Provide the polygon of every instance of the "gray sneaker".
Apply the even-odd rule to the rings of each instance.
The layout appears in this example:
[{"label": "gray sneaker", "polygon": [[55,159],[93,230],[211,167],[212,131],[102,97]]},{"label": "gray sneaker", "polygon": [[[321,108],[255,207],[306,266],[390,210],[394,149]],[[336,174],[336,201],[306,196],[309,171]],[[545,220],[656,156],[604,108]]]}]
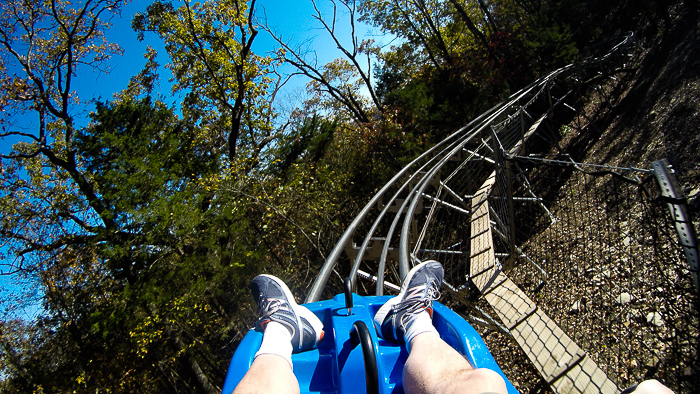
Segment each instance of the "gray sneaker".
[{"label": "gray sneaker", "polygon": [[292,335],[293,352],[297,353],[309,350],[317,347],[324,337],[323,325],[319,318],[307,308],[296,303],[291,292],[284,282],[272,275],[259,275],[253,279],[249,287],[257,304],[261,316],[256,323],[256,327],[264,331],[268,323],[272,321],[280,323],[286,327]]},{"label": "gray sneaker", "polygon": [[432,319],[432,301],[440,298],[440,289],[444,275],[444,269],[438,261],[428,260],[414,267],[408,274],[404,280],[399,295],[388,300],[378,311],[374,318],[375,328],[383,339],[399,342],[404,342],[404,334],[416,315],[427,310]]}]

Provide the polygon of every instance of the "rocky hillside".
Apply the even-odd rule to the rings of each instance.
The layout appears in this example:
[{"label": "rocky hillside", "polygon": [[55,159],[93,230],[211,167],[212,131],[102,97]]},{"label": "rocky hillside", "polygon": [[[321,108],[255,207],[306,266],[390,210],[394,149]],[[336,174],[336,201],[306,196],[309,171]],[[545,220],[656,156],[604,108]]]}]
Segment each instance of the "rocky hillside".
[{"label": "rocky hillside", "polygon": [[653,161],[666,157],[676,170],[683,190],[689,198],[689,203],[697,219],[700,205],[700,161],[697,156],[700,151],[700,26],[696,12],[675,16],[673,25],[649,42],[640,41],[642,52],[634,65],[636,72],[627,74],[616,94],[609,98],[612,105],[605,108],[596,107],[594,112],[599,114],[571,148],[579,151],[583,162],[642,166],[646,167]]},{"label": "rocky hillside", "polygon": [[[700,229],[700,163],[697,156],[700,151],[700,24],[696,13],[684,11],[680,5],[677,13],[670,12],[671,23],[666,28],[650,25],[641,27],[640,31],[647,32],[657,29],[653,34],[639,34],[637,55],[607,83],[597,89],[592,89],[578,105],[582,112],[568,128],[561,145],[577,162],[627,167],[650,168],[652,162],[664,158],[668,159],[676,171],[684,193],[688,196],[689,206],[698,233]],[[557,309],[563,309],[557,321],[582,321],[584,327],[591,328],[590,315],[610,316],[618,314],[618,309],[635,312],[652,306],[621,307],[622,300],[603,305],[597,310],[591,305],[584,311],[580,300],[571,307],[557,297],[550,301],[546,294],[580,294],[599,299],[620,294],[629,296],[625,287],[634,282],[629,273],[623,274],[601,294],[595,293],[585,275],[558,281],[550,278],[544,297],[538,293],[540,306],[556,315]],[[510,378],[522,392],[550,392],[549,387],[539,377],[520,350],[498,332],[483,332],[490,348]],[[647,377],[663,376],[658,371],[659,366],[674,364],[673,359],[644,361],[642,366],[638,360],[609,359],[603,351],[596,361],[625,386]],[[643,318],[630,318],[615,335],[622,341],[603,344],[583,338],[577,338],[581,346],[596,353],[599,348],[609,348],[611,354],[622,354],[640,345],[635,331],[624,332],[638,326],[646,330],[651,323]],[[686,293],[678,294],[661,291],[665,278],[649,272],[637,272],[640,276],[649,275],[658,280],[652,292],[639,288],[640,294],[655,294],[645,302],[650,303],[653,297],[685,297]],[[692,327],[682,328],[683,324],[668,324],[666,330],[671,326],[684,331],[697,329]],[[690,367],[681,373],[688,379],[696,376]],[[600,266],[589,268],[595,282]],[[609,267],[607,277],[617,276],[613,273],[619,267]],[[684,317],[696,322],[698,318],[685,314]],[[665,316],[671,320],[677,319],[672,312]],[[687,336],[698,338],[696,333],[686,332]],[[606,334],[611,333],[612,327],[605,327]],[[584,266],[591,262],[580,262],[577,266]],[[668,338],[677,336],[664,331]],[[660,305],[671,302],[667,300],[656,303]],[[583,288],[574,288],[578,282]],[[674,305],[666,310],[675,310]]]}]

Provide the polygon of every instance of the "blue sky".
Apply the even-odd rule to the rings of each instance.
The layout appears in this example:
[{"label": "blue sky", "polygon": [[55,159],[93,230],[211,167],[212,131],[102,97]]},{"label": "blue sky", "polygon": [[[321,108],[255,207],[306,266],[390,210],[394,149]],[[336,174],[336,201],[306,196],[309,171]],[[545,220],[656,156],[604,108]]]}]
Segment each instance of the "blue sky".
[{"label": "blue sky", "polygon": [[[105,99],[111,98],[112,94],[126,87],[130,77],[139,72],[145,63],[143,56],[148,44],[159,51],[159,62],[163,67],[169,60],[159,39],[153,35],[146,35],[144,42],[139,42],[135,32],[130,28],[131,19],[136,12],[143,11],[150,2],[146,1],[132,1],[124,7],[121,18],[114,18],[112,27],[107,34],[108,39],[119,44],[124,51],[123,56],[114,57],[110,62],[111,68],[110,73],[84,73],[79,75],[77,90],[82,100],[101,97]],[[311,15],[314,11],[310,0],[258,0],[256,4],[256,16],[261,19],[266,15],[268,24],[277,33],[297,44],[310,40],[322,65],[342,55],[328,35]],[[256,53],[261,54],[274,50],[277,45],[267,32],[260,29],[253,48]],[[371,37],[388,45],[390,39],[380,37],[378,29],[359,23],[356,27],[360,37]],[[342,7],[338,7],[338,29],[344,37],[344,43],[349,45],[349,26]],[[161,75],[161,93],[167,96],[171,95],[168,80],[171,76],[168,70],[163,69]],[[324,15],[331,16],[332,6],[329,0],[317,0],[318,5]],[[290,89],[296,89],[304,86],[306,82],[301,76],[290,83]]]},{"label": "blue sky", "polygon": [[[136,34],[131,28],[131,21],[136,12],[144,12],[150,1],[137,1],[128,2],[122,9],[121,17],[115,16],[111,21],[113,25],[106,33],[107,40],[120,44],[124,55],[114,57],[108,62],[109,72],[94,71],[87,68],[79,70],[74,82],[74,86],[84,106],[78,109],[80,119],[87,119],[87,114],[94,109],[93,99],[110,100],[113,94],[125,88],[130,78],[141,70],[146,62],[143,56],[148,45],[158,50],[158,61],[162,67],[160,75],[160,94],[166,97],[166,103],[177,104],[177,98],[172,97],[170,80],[171,72],[163,67],[169,60],[161,41],[154,34],[147,34],[143,42],[139,42]],[[343,55],[312,15],[314,11],[311,0],[256,0],[256,16],[261,20],[266,16],[268,24],[276,33],[292,43],[308,42],[318,57],[319,64],[324,64]],[[381,35],[378,29],[357,22],[356,31],[360,38],[372,38],[384,46],[391,45],[391,37]],[[253,46],[255,53],[262,54],[273,50],[278,46],[264,29],[260,29]],[[342,43],[350,47],[348,19],[343,7],[339,5],[337,29]],[[330,17],[332,10],[331,0],[317,0],[317,4],[324,16]],[[300,76],[292,80],[287,86],[287,90],[303,90],[306,80]],[[0,139],[0,152],[7,152],[16,141],[11,139]],[[30,126],[34,121],[34,115],[25,119]],[[293,71],[288,67],[286,71]]]},{"label": "blue sky", "polygon": [[[123,55],[113,57],[109,62],[109,72],[93,72],[88,69],[80,70],[75,81],[75,88],[82,102],[86,104],[80,110],[79,121],[87,122],[87,114],[95,108],[91,101],[95,99],[110,100],[113,94],[125,88],[130,78],[141,70],[146,62],[143,56],[148,45],[154,47],[159,53],[158,61],[163,67],[169,60],[162,43],[155,35],[146,35],[144,42],[139,42],[136,34],[131,28],[131,20],[135,13],[145,10],[150,1],[130,1],[123,9],[120,17],[115,17],[112,21],[113,25],[106,34],[108,41],[117,43],[123,48]],[[317,55],[319,63],[324,64],[342,55],[335,44],[312,16],[314,10],[310,0],[257,0],[257,14],[260,19],[265,15],[269,26],[285,39],[297,44],[308,42]],[[26,300],[40,296],[37,289],[33,289],[31,283],[16,276],[0,275],[0,298],[13,297]],[[261,28],[254,44],[254,51],[259,54],[276,49],[276,42]],[[164,67],[161,72],[160,89],[157,93],[166,97],[166,102],[175,105],[178,99],[171,97],[170,72]],[[390,39],[379,37],[376,29],[358,23],[356,28],[360,38],[373,38],[388,46]],[[339,7],[337,29],[344,38],[344,44],[349,45],[349,26],[346,15],[342,13],[343,9]],[[286,87],[289,98],[294,96],[293,92],[303,90],[306,82],[302,77],[296,77]],[[15,312],[14,316],[26,319],[32,319],[39,309],[38,304]],[[323,14],[330,17],[333,9],[329,0],[316,0]],[[17,139],[0,139],[0,152],[8,152]],[[32,116],[22,120],[26,127],[32,127],[34,121]],[[0,303],[0,315],[4,308]],[[284,93],[279,96],[285,97]]]}]

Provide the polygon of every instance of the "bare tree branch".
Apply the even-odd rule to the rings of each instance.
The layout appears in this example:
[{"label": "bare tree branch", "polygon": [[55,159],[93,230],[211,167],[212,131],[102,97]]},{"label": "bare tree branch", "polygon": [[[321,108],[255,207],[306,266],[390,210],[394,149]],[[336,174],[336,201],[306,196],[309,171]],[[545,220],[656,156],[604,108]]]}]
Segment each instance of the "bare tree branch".
[{"label": "bare tree branch", "polygon": [[357,60],[358,50],[356,30],[355,26],[356,10],[355,1],[340,1],[348,9],[351,28],[352,52],[347,49],[341,44],[335,31],[336,11],[336,1],[332,0],[334,9],[332,26],[329,26],[318,8],[315,0],[311,0],[316,13],[313,17],[320,22],[336,44],[338,48],[354,66],[363,81],[365,86],[368,90],[371,98],[380,114],[384,112],[383,107],[372,85],[369,74],[364,70]]}]

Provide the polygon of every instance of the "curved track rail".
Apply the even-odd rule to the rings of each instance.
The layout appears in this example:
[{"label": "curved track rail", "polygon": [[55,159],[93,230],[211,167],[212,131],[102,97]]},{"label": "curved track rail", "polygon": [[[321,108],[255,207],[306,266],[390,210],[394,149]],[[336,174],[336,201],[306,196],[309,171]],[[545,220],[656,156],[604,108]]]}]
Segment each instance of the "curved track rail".
[{"label": "curved track rail", "polygon": [[[389,268],[388,260],[391,252],[397,252],[390,247],[391,240],[398,237],[398,254],[399,284],[410,268],[410,261],[437,249],[425,243],[425,233],[431,224],[430,215],[421,217],[426,190],[436,185],[458,202],[453,207],[464,204],[455,193],[456,188],[451,183],[459,184],[465,178],[474,178],[472,161],[496,169],[496,148],[503,152],[521,152],[533,131],[548,117],[552,117],[557,106],[566,108],[566,98],[581,85],[604,76],[606,72],[625,63],[629,57],[627,50],[634,44],[634,38],[630,33],[614,45],[603,56],[591,57],[579,63],[571,64],[549,73],[482,114],[415,159],[400,171],[378,192],[370,200],[348,227],[328,257],[306,298],[306,302],[314,302],[319,300],[331,274],[343,252],[352,249],[356,249],[350,276],[355,284],[362,263],[365,259],[378,261],[376,272],[376,295],[382,295],[384,284],[384,271]],[[488,176],[481,180],[471,179],[472,191],[468,187],[461,191],[466,195],[473,194]],[[353,242],[359,228],[369,227],[357,249]],[[438,180],[449,164],[462,163],[455,168],[451,168],[448,176],[443,180]],[[380,247],[381,251],[380,259],[368,258],[368,251],[376,252]],[[381,211],[374,217],[370,215],[377,206]],[[420,227],[421,233],[415,230]]]},{"label": "curved track rail", "polygon": [[[322,298],[326,285],[344,253],[350,258],[350,279],[355,287],[360,276],[375,281],[375,295],[383,295],[385,287],[395,289],[416,262],[432,259],[442,262],[446,271],[444,287],[469,310],[474,322],[498,328],[515,339],[550,386],[559,392],[618,392],[618,388],[582,349],[505,275],[517,261],[531,264],[543,284],[548,274],[519,249],[515,241],[513,206],[513,179],[519,179],[519,189],[531,193],[520,199],[528,200],[552,219],[556,220],[527,184],[527,177],[518,177],[516,168],[506,159],[541,150],[541,145],[557,146],[559,135],[552,125],[555,118],[570,119],[575,112],[569,102],[584,87],[604,79],[628,62],[634,39],[629,35],[609,46],[603,55],[590,57],[581,62],[563,67],[544,76],[493,107],[422,154],[396,174],[365,206],[346,230],[327,259],[306,298],[306,302],[315,302]],[[468,301],[475,290],[487,300],[496,312],[496,319]]]}]

